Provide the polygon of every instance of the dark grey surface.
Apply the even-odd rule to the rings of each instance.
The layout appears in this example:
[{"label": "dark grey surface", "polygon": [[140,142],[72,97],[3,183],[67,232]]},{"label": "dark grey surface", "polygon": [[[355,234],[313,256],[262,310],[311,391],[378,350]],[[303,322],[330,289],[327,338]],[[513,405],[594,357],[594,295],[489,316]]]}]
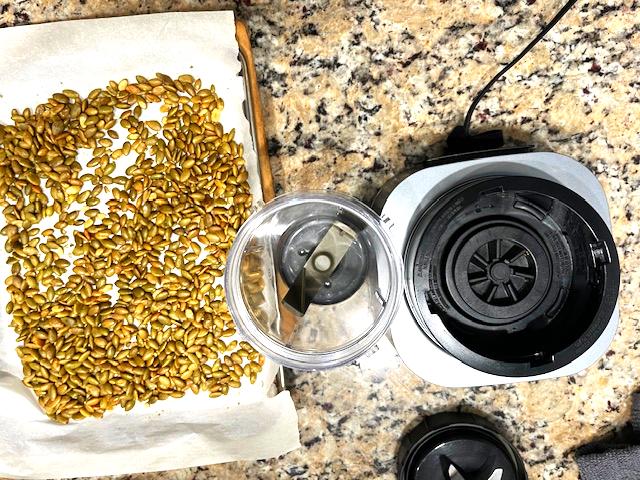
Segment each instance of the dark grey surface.
[{"label": "dark grey surface", "polygon": [[640,480],[640,393],[635,393],[633,399],[631,425],[631,431],[621,432],[607,440],[587,445],[578,450],[576,458],[580,471],[580,480]]}]

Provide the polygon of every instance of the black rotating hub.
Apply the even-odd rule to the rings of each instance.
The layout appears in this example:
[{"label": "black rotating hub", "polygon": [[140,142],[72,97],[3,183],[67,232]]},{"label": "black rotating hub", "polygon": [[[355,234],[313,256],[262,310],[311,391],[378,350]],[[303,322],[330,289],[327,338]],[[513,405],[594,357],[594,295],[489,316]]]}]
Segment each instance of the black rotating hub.
[{"label": "black rotating hub", "polygon": [[[543,243],[535,232],[523,222],[489,218],[461,233],[460,237],[446,250],[445,273],[446,287],[463,314],[459,321],[469,324],[467,318],[472,319],[470,324],[483,323],[485,329],[506,329],[513,332],[528,327],[527,317],[546,303],[543,297],[553,295],[556,299],[562,292],[559,281],[554,281],[551,274],[553,261]],[[508,211],[508,198],[500,198],[499,202],[504,212]],[[498,202],[493,207],[498,207]]]},{"label": "black rotating hub", "polygon": [[[456,276],[463,275],[462,269],[466,270],[467,279],[466,283],[481,301],[493,306],[511,306],[519,302],[529,293],[536,278],[537,271],[532,252],[525,246],[513,240],[503,238],[502,234],[495,232],[496,238],[478,247],[471,256],[465,269],[461,262],[456,267]],[[471,242],[468,242],[466,250],[470,249]]]},{"label": "black rotating hub", "polygon": [[606,327],[616,302],[619,283],[619,266],[614,243],[606,224],[584,199],[559,184],[532,177],[483,177],[460,185],[436,201],[417,222],[406,248],[407,297],[414,316],[423,330],[448,352],[474,368],[498,375],[523,376],[542,374],[560,368],[581,355],[596,341]]}]

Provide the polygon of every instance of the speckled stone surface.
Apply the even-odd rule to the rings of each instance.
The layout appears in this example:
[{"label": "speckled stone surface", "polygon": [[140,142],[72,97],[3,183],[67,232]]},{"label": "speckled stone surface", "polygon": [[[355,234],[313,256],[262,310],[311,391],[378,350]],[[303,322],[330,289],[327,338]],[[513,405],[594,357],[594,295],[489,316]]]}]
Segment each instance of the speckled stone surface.
[{"label": "speckled stone surface", "polygon": [[[275,459],[130,476],[135,480],[170,479],[312,478],[343,479],[395,478],[396,443],[408,426],[423,414],[450,409],[482,412],[497,423],[522,453],[532,479],[577,480],[578,472],[571,451],[627,422],[630,410],[629,395],[638,387],[640,310],[637,293],[640,289],[639,223],[640,187],[640,4],[635,0],[582,0],[552,33],[482,101],[474,122],[474,128],[503,127],[512,141],[532,141],[539,148],[569,155],[592,168],[605,188],[610,202],[615,237],[622,259],[621,326],[608,354],[585,373],[569,378],[492,388],[444,389],[417,379],[385,348],[358,364],[326,373],[289,374],[288,383],[299,411],[302,449]],[[249,5],[226,2],[151,0],[97,2],[89,0],[0,0],[0,26],[80,18],[166,11],[232,8],[247,22],[252,36],[276,184],[281,192],[305,188],[335,188],[368,200],[383,182],[405,166],[438,154],[449,130],[461,120],[474,92],[520,49],[564,2],[559,0],[478,0],[267,2]]]}]

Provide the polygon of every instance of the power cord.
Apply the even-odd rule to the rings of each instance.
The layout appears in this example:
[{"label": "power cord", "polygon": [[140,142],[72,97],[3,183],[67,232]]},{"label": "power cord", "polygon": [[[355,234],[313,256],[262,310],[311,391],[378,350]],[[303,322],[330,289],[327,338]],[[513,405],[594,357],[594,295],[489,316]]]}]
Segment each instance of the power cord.
[{"label": "power cord", "polygon": [[463,125],[456,127],[447,140],[449,153],[455,153],[466,152],[479,149],[498,148],[503,145],[502,132],[498,130],[483,133],[476,135],[472,135],[470,131],[472,117],[479,103],[498,80],[532,50],[546,35],[566,14],[579,0],[569,0],[553,18],[528,45],[524,48],[520,54],[498,72],[484,87],[476,96],[468,110]]}]

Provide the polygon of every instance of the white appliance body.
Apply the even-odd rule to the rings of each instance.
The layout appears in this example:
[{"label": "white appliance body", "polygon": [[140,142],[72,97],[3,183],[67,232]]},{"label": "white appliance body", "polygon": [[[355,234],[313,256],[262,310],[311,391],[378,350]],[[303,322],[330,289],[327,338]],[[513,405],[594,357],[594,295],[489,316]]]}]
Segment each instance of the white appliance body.
[{"label": "white appliance body", "polygon": [[[591,171],[571,158],[554,153],[536,152],[482,158],[425,168],[407,177],[394,188],[386,200],[381,215],[383,222],[387,225],[393,242],[398,251],[404,251],[405,244],[413,226],[425,208],[456,185],[468,180],[482,176],[509,175],[536,177],[558,183],[572,190],[586,200],[603,219],[611,231],[611,222],[607,200],[601,185]],[[513,383],[574,375],[595,363],[607,350],[614,337],[619,321],[619,310],[617,304],[607,326],[595,343],[579,357],[561,368],[541,375],[524,377],[499,376],[481,371],[465,364],[443,349],[424,333],[415,320],[406,301],[402,301],[398,312],[391,326],[392,341],[399,355],[409,369],[428,382],[447,387],[467,387]]]}]

